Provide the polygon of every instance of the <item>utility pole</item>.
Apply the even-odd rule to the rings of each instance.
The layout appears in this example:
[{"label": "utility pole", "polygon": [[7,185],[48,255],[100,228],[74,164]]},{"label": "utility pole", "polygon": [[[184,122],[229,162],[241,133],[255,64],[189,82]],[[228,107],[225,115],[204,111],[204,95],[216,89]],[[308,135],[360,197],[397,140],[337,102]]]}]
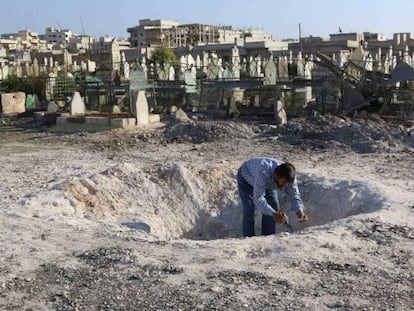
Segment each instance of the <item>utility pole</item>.
[{"label": "utility pole", "polygon": [[299,32],[299,37],[300,49],[301,53],[303,52],[302,39],[301,41],[302,36],[301,25],[301,23],[298,24]]}]

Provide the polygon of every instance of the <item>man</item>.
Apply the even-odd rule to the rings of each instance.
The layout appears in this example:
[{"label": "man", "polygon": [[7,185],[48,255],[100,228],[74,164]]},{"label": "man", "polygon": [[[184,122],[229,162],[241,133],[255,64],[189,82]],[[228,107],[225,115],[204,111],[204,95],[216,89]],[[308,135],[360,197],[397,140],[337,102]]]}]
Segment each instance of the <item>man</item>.
[{"label": "man", "polygon": [[296,169],[292,164],[283,162],[272,158],[253,158],[243,163],[239,170],[237,175],[239,195],[242,203],[243,211],[243,235],[248,237],[255,236],[254,225],[254,209],[256,208],[261,211],[263,215],[262,222],[262,235],[270,235],[275,233],[275,223],[282,224],[286,222],[286,214],[279,212],[279,202],[276,189],[283,189],[292,203],[292,206],[300,222],[307,222],[307,216],[304,212],[304,207],[300,195],[296,179]]}]

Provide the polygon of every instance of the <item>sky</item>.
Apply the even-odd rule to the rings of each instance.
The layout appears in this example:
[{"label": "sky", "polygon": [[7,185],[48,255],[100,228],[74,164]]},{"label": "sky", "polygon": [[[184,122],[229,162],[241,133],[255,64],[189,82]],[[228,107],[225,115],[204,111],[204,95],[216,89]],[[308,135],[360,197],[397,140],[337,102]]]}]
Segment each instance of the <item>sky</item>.
[{"label": "sky", "polygon": [[354,32],[370,31],[385,34],[389,37],[396,32],[414,32],[414,25],[412,21],[414,13],[414,0],[394,0],[390,1],[378,0],[286,0],[282,1],[276,0],[148,0],[72,0],[68,1],[48,0],[12,0],[3,5],[3,13],[0,19],[0,33],[11,33],[23,29],[29,29],[42,34],[47,26],[62,28],[68,28],[77,33],[83,33],[81,19],[83,22],[85,33],[98,36],[108,35],[128,38],[127,28],[138,24],[140,19],[146,18],[175,20],[181,23],[189,23],[198,22],[247,28],[251,27],[261,29],[272,34],[275,39],[292,38],[298,38],[298,24],[301,23],[303,36],[312,35],[326,37],[331,33],[337,33],[340,26],[343,32]]}]

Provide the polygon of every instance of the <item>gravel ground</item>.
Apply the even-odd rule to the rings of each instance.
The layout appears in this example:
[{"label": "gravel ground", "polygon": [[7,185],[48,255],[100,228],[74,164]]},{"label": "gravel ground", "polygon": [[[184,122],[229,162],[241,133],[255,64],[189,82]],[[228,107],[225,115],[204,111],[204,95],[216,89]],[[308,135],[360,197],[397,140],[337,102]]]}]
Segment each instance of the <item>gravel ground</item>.
[{"label": "gravel ground", "polygon": [[[84,133],[73,134],[23,129],[6,122],[0,131],[1,188],[0,193],[2,228],[0,234],[0,310],[340,310],[413,310],[414,296],[414,204],[412,172],[414,168],[413,150],[406,136],[402,138],[388,125],[362,121],[339,121],[331,116],[318,119],[293,120],[283,132],[270,127],[240,122],[204,121],[163,126],[142,130],[120,130],[90,134]],[[210,170],[218,174],[208,182],[210,192],[217,188],[229,189],[220,176],[221,168],[234,171],[245,158],[261,155],[288,159],[297,165],[301,172],[331,178],[356,179],[368,183],[384,197],[384,206],[376,212],[354,216],[294,233],[244,239],[217,239],[209,241],[196,241],[179,238],[162,238],[122,225],[130,214],[126,211],[110,217],[94,217],[79,209],[74,215],[51,210],[60,208],[60,200],[35,212],[23,203],[43,196],[52,198],[61,184],[89,179],[91,175],[125,163],[162,167],[167,163],[176,163],[194,171]],[[161,178],[150,170],[146,174],[151,178]],[[290,134],[292,127],[297,135]]]}]

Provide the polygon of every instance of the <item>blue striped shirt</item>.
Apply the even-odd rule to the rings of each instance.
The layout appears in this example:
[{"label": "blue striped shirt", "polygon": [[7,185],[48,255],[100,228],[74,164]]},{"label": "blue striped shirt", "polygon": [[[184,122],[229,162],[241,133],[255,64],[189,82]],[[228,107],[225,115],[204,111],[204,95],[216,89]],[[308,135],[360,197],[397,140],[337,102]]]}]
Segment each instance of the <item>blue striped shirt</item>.
[{"label": "blue striped shirt", "polygon": [[[273,174],[277,166],[281,165],[284,162],[271,158],[255,158],[245,161],[240,169],[243,177],[249,185],[253,187],[253,200],[255,207],[259,209],[264,215],[272,215],[275,211],[268,203],[265,197],[266,190],[276,190],[277,186],[273,179]],[[302,202],[296,179],[295,179],[293,183],[290,183],[285,187],[283,189],[291,202],[293,210],[296,212],[305,210]]]}]

